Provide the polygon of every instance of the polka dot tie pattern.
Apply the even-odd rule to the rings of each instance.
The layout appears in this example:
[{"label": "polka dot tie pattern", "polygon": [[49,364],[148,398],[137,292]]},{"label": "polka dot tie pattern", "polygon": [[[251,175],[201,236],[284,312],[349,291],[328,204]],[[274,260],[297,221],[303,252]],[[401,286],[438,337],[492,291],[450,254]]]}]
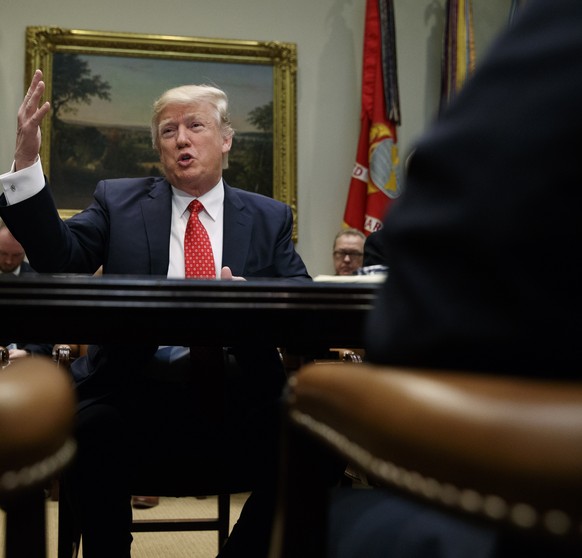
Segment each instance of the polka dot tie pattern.
[{"label": "polka dot tie pattern", "polygon": [[207,232],[199,218],[199,214],[204,208],[201,202],[197,200],[193,200],[188,207],[190,214],[186,229],[184,240],[185,278],[201,278],[212,279],[216,278],[216,273],[214,259],[210,240]]}]

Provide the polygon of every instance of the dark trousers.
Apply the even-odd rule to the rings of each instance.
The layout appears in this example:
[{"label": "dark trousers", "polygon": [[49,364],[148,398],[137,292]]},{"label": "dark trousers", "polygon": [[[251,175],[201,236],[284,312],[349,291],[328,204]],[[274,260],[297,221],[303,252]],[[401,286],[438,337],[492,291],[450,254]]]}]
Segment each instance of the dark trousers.
[{"label": "dark trousers", "polygon": [[424,503],[379,489],[362,489],[342,488],[335,491],[331,500],[330,522],[328,537],[329,549],[328,558],[522,558],[573,558],[582,556],[582,545],[566,546],[563,541],[539,537],[525,530],[506,528],[482,521],[471,521],[465,517],[453,515]]},{"label": "dark trousers", "polygon": [[163,362],[155,362],[141,375],[134,375],[130,387],[86,405],[81,404],[76,423],[77,456],[73,465],[63,477],[62,495],[76,529],[82,533],[84,558],[104,557],[130,557],[131,494],[143,487],[149,495],[192,495],[253,490],[220,557],[267,557],[274,508],[279,434],[279,397],[285,378],[277,352],[269,349],[229,351],[225,361],[227,366],[222,394],[215,398],[217,409],[207,403],[217,394],[202,394],[187,359],[169,366]]}]

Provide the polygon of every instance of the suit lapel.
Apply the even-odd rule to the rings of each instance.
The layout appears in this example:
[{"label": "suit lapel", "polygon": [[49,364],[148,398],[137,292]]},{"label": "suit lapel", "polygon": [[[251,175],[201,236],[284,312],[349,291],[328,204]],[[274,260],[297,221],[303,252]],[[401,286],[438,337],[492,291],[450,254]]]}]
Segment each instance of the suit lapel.
[{"label": "suit lapel", "polygon": [[171,197],[171,188],[168,182],[163,179],[158,179],[153,185],[147,197],[141,202],[141,206],[149,249],[151,274],[167,276],[169,263],[169,246],[171,230],[171,218],[172,214]]},{"label": "suit lapel", "polygon": [[252,217],[245,209],[244,203],[236,192],[225,183],[224,184],[225,195],[224,202],[223,244],[222,265],[230,267],[234,275],[243,275],[245,271],[245,264],[248,258],[250,247],[252,224]]},{"label": "suit lapel", "polygon": [[[171,187],[166,180],[159,179],[153,185],[147,197],[141,202],[141,206],[150,254],[150,268],[153,275],[167,275],[169,262],[169,246],[171,230]],[[222,266],[229,266],[235,275],[240,275],[244,273],[250,247],[252,224],[252,216],[246,211],[244,203],[236,192],[225,183],[225,188],[223,227],[223,243]]]}]

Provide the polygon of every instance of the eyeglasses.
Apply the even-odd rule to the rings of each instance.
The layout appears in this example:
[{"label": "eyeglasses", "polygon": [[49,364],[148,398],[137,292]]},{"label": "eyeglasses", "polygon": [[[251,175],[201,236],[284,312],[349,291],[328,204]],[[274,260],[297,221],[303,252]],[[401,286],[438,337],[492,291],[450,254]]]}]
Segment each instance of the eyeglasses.
[{"label": "eyeglasses", "polygon": [[360,252],[359,252],[339,250],[333,252],[333,257],[338,260],[342,259],[342,260],[347,256],[351,259],[355,259],[362,258],[364,253]]}]

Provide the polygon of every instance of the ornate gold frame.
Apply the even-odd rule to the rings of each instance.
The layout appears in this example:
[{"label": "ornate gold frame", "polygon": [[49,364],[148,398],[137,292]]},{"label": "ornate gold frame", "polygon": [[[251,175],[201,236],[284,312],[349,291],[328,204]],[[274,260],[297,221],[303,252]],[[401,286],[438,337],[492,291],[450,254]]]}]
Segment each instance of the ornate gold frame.
[{"label": "ornate gold frame", "polygon": [[[297,57],[295,44],[272,41],[268,42],[158,35],[63,29],[58,27],[27,27],[26,34],[25,91],[35,70],[41,67],[46,84],[46,98],[52,100],[53,53],[92,54],[107,56],[122,56],[199,61],[269,65],[273,67],[273,108],[273,197],[286,203],[291,207],[297,224],[297,196],[296,173],[297,158],[296,135],[296,83]],[[41,158],[46,175],[50,175],[50,141],[44,140],[41,150]],[[45,118],[42,129],[43,138],[51,138],[50,119]],[[70,215],[79,209],[60,209],[61,214]]]}]

